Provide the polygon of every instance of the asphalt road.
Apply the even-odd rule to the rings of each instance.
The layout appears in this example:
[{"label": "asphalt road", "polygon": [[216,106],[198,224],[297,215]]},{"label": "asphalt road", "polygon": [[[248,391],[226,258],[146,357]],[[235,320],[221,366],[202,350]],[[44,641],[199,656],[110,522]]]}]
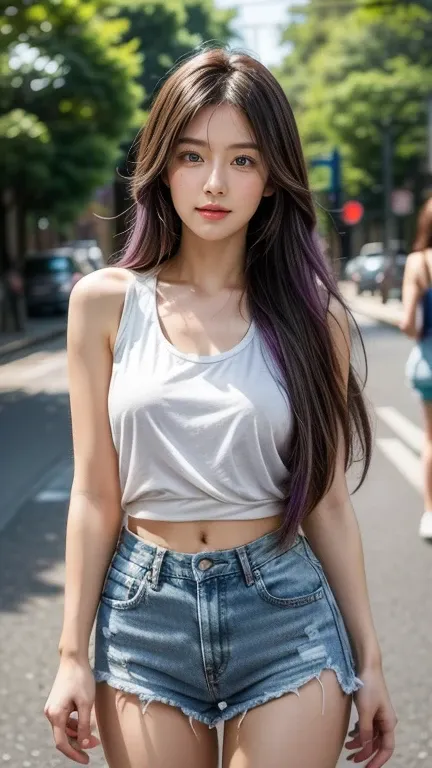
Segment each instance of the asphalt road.
[{"label": "asphalt road", "polygon": [[[60,341],[0,367],[0,600],[0,764],[21,768],[43,768],[73,765],[54,750],[48,725],[41,714],[55,673],[62,606],[64,533],[68,493],[72,476],[70,432],[64,347]],[[403,382],[403,367],[411,344],[396,331],[365,320],[361,323],[368,354],[369,370],[368,396],[375,414],[376,444],[371,469],[364,485],[353,497],[363,536],[372,607],[384,657],[387,680],[399,719],[397,751],[390,764],[395,768],[432,768],[432,592],[431,587],[432,547],[419,540],[417,530],[422,508],[419,451],[421,439],[421,416],[418,402]],[[100,750],[94,752],[91,764],[97,768],[105,765]],[[353,764],[341,759],[339,768]]]}]

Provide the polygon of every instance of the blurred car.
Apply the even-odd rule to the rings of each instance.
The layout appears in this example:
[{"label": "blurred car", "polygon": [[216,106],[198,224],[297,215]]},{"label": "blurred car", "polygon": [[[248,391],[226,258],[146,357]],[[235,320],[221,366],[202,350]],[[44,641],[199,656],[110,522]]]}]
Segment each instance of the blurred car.
[{"label": "blurred car", "polygon": [[42,252],[31,253],[27,255],[24,265],[24,290],[28,315],[35,314],[46,310],[66,312],[68,307],[71,290],[78,280],[83,277],[84,271],[74,257],[73,249],[66,247],[62,247]]},{"label": "blurred car", "polygon": [[370,291],[373,295],[378,291],[381,295],[384,304],[390,296],[401,299],[403,277],[405,265],[407,257],[407,253],[396,253],[394,257],[389,256],[382,252],[380,253],[371,253],[363,258],[354,271],[351,278],[356,287],[356,291],[357,295],[361,295],[365,291]]},{"label": "blurred car", "polygon": [[382,253],[383,249],[383,244],[379,242],[371,242],[363,245],[358,255],[350,260],[348,262],[345,267],[344,275],[346,279],[353,279],[353,275],[364,266],[365,262],[369,257],[373,257]]},{"label": "blurred car", "polygon": [[352,279],[352,276],[356,270],[360,266],[361,260],[361,256],[356,256],[351,259],[346,263],[344,268],[343,275],[344,279],[348,280]]},{"label": "blurred car", "polygon": [[76,240],[68,242],[65,245],[73,250],[74,257],[81,267],[85,274],[89,272],[102,268],[105,264],[102,251],[98,245],[96,240],[92,239],[88,239],[86,240]]}]

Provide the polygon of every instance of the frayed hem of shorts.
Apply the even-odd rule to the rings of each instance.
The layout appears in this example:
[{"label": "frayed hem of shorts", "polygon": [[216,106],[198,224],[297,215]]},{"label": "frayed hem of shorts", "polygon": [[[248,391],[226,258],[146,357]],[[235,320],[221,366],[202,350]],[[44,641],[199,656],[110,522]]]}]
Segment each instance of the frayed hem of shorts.
[{"label": "frayed hem of shorts", "polygon": [[[322,672],[329,670],[334,672],[341,688],[346,695],[351,695],[364,686],[363,681],[354,675],[349,678],[349,683],[345,680],[338,666],[329,664],[318,668],[316,672],[309,674],[296,683],[284,687],[278,691],[268,692],[251,700],[229,707],[228,711],[215,718],[210,718],[184,706],[177,701],[154,693],[148,695],[141,693],[135,685],[120,681],[108,672],[93,670],[95,682],[106,682],[110,687],[132,695],[136,695],[143,704],[148,705],[155,701],[180,709],[189,719],[192,728],[191,718],[205,724],[210,728],[216,727],[218,723],[230,720],[240,714],[244,717],[248,711],[275,699],[279,698],[290,693],[300,696],[299,689],[314,679],[318,680],[323,688],[320,678]],[[322,715],[324,712],[324,688],[323,691],[323,706]]]},{"label": "frayed hem of shorts", "polygon": [[118,680],[110,673],[101,671],[93,670],[93,675],[96,683],[105,682],[111,687],[122,692],[137,696],[141,703],[147,705],[156,701],[180,709],[187,717],[192,718],[207,725],[212,728],[216,725],[214,718],[209,718],[204,715],[198,714],[195,711],[184,706],[177,701],[158,694],[152,693],[147,695],[140,692],[137,686]]},{"label": "frayed hem of shorts", "polygon": [[[320,678],[322,672],[328,670],[333,671],[343,692],[347,695],[351,695],[364,686],[363,681],[354,675],[349,682],[345,681],[338,666],[329,664],[318,669],[316,673],[311,673],[295,684],[288,685],[277,691],[269,692],[253,699],[234,706],[230,708],[229,712],[221,716],[220,721],[228,720],[240,714],[245,715],[249,710],[279,698],[290,693],[300,696],[300,688],[313,680],[317,680],[323,688]],[[322,715],[324,712],[324,697],[323,700],[323,706]]]}]

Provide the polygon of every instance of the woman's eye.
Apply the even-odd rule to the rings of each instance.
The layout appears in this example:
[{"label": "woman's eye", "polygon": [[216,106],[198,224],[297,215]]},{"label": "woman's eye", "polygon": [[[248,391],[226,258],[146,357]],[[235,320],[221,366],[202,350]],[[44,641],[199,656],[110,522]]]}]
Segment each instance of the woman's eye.
[{"label": "woman's eye", "polygon": [[247,167],[247,163],[251,164],[249,165],[254,165],[255,161],[251,158],[246,156],[240,156],[235,159],[235,162],[240,161],[239,167]]},{"label": "woman's eye", "polygon": [[193,152],[189,152],[182,155],[183,159],[184,159],[193,163],[197,162],[201,159],[199,155]]}]

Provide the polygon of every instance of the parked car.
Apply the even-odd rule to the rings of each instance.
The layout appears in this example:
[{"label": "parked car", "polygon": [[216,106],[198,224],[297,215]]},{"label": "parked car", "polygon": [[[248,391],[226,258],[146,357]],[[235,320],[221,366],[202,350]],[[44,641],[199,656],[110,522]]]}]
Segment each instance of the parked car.
[{"label": "parked car", "polygon": [[31,253],[26,256],[24,268],[25,295],[28,315],[48,310],[66,312],[68,307],[71,290],[78,280],[83,277],[84,271],[74,258],[73,249],[66,247],[62,247],[42,252]]},{"label": "parked car", "polygon": [[382,254],[383,250],[383,244],[379,242],[370,242],[372,243],[367,243],[362,246],[358,255],[350,260],[346,265],[345,270],[345,275],[346,279],[353,279],[354,274],[360,270],[365,265],[365,261],[368,259],[376,256]]},{"label": "parked car", "polygon": [[346,262],[343,273],[343,278],[346,280],[351,280],[354,273],[359,267],[363,258],[358,255]]},{"label": "parked car", "polygon": [[86,240],[79,240],[71,241],[64,244],[73,249],[74,257],[85,273],[102,268],[105,264],[102,251],[98,245],[96,240],[92,239],[88,239]]},{"label": "parked car", "polygon": [[371,253],[365,256],[352,274],[352,280],[356,287],[357,296],[361,294],[365,291],[370,291],[373,295],[378,291],[381,295],[384,304],[391,295],[396,298],[401,298],[403,277],[405,265],[407,257],[407,253],[397,253],[394,258],[382,253]]}]

